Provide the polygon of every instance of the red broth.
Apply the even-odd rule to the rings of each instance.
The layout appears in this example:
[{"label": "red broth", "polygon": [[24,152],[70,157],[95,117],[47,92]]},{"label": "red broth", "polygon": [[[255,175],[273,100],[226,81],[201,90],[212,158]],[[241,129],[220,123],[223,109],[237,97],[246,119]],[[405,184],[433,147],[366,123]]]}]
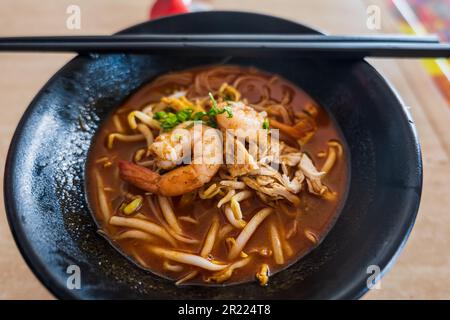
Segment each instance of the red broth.
[{"label": "red broth", "polygon": [[[345,148],[341,134],[325,110],[316,103],[302,90],[281,77],[246,67],[216,67],[193,69],[162,76],[143,86],[105,120],[98,132],[91,148],[87,165],[87,191],[90,205],[104,234],[111,239],[112,243],[140,266],[157,274],[175,281],[189,275],[194,276],[183,283],[209,285],[217,282],[207,280],[214,272],[204,270],[198,267],[164,259],[148,250],[149,242],[136,239],[113,240],[119,235],[130,228],[112,226],[102,218],[98,186],[96,180],[97,174],[101,178],[104,198],[112,216],[125,216],[121,211],[124,201],[134,196],[142,196],[143,202],[138,211],[140,218],[144,218],[156,224],[160,224],[160,219],[150,208],[147,200],[147,193],[121,180],[117,164],[119,160],[133,161],[136,151],[146,147],[146,141],[130,142],[115,141],[113,148],[108,148],[107,141],[110,134],[122,129],[124,134],[137,134],[128,125],[127,115],[130,111],[140,109],[149,104],[154,103],[177,90],[187,90],[187,98],[200,95],[207,96],[209,91],[216,92],[224,82],[234,85],[250,105],[260,103],[265,100],[275,104],[285,104],[291,115],[298,113],[313,113],[318,128],[313,137],[301,148],[311,159],[317,168],[321,168],[325,163],[329,150],[328,141],[335,141]],[[233,271],[231,276],[224,281],[225,285],[255,280],[255,275],[263,264],[267,264],[270,274],[277,272],[298,260],[319,244],[336,219],[344,200],[348,181],[347,153],[345,149],[343,154],[338,157],[330,172],[323,178],[323,182],[335,196],[330,200],[301,190],[299,195],[301,202],[298,207],[288,204],[286,200],[278,201],[273,213],[261,223],[244,248],[243,253],[251,257],[251,261],[244,266]],[[171,201],[184,235],[199,241],[195,244],[177,242],[176,250],[196,255],[200,253],[214,214],[218,217],[221,230],[228,222],[221,209],[217,208],[218,198],[203,200],[198,198],[187,206],[180,206],[180,197],[173,197]],[[236,238],[242,230],[234,228],[221,239],[216,241],[207,259],[224,263],[233,263],[227,259],[229,250],[225,238]],[[271,224],[277,225],[283,248],[284,264],[275,264],[269,229]],[[244,220],[249,221],[256,212],[267,206],[258,196],[240,202]],[[169,243],[160,239],[152,239],[157,246],[170,249]],[[291,144],[296,142],[288,139],[287,143]]]}]

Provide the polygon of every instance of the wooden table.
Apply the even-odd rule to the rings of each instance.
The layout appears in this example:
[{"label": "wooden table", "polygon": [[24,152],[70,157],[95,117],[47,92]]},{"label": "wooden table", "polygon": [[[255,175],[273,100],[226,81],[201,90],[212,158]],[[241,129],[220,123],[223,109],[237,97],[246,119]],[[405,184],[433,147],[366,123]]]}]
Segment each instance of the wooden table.
[{"label": "wooden table", "polygon": [[[408,61],[378,60],[372,62],[396,88],[406,104],[410,107],[418,129],[422,145],[424,165],[424,188],[421,206],[417,221],[410,238],[402,254],[393,268],[382,280],[380,290],[372,290],[363,298],[370,299],[450,299],[450,251],[448,247],[450,240],[450,186],[448,182],[450,175],[450,135],[447,130],[450,125],[450,110],[419,61]],[[32,0],[2,0],[0,4],[0,36],[14,35],[61,34],[75,35],[86,34],[109,34],[147,19],[150,0],[121,1],[117,0],[50,0],[37,2]],[[378,32],[396,32],[390,14],[383,5],[383,1],[348,0],[344,1],[324,0],[245,0],[215,0],[207,2],[217,9],[255,11],[274,15],[305,23],[330,33],[341,34],[374,33],[366,28],[367,4],[380,5],[382,26]],[[49,78],[54,73],[73,56],[68,54],[0,54],[0,95],[1,99],[0,116],[0,161],[3,175],[5,159],[12,134],[23,112],[33,97]],[[3,201],[1,201],[0,224],[0,299],[53,299],[52,295],[44,288],[27,267],[12,238],[4,212]],[[75,3],[81,7],[81,30],[68,30],[66,26],[66,7]]]}]

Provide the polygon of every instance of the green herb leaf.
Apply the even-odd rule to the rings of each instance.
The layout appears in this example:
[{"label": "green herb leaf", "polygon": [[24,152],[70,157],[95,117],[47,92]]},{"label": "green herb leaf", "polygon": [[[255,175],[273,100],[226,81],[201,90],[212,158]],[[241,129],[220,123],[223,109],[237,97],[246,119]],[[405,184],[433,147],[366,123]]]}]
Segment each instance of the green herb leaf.
[{"label": "green herb leaf", "polygon": [[201,112],[197,112],[193,115],[192,119],[196,121],[196,120],[200,120],[204,117],[209,115],[208,114],[207,112],[199,111]]},{"label": "green herb leaf", "polygon": [[172,129],[181,123],[188,121],[194,121],[192,126],[196,123],[202,123],[209,126],[216,128],[217,126],[217,122],[215,117],[219,114],[227,113],[227,117],[229,118],[233,117],[233,114],[231,105],[228,105],[221,109],[218,108],[217,102],[211,92],[209,92],[209,96],[211,101],[212,106],[208,112],[201,111],[193,114],[193,109],[187,108],[181,110],[177,112],[171,108],[168,108],[164,111],[160,111],[155,113],[154,118],[160,122],[163,129],[167,131]]},{"label": "green herb leaf", "polygon": [[263,123],[263,129],[269,129],[270,123],[269,124],[269,120],[270,119],[266,118]]},{"label": "green herb leaf", "polygon": [[232,107],[228,105],[229,106],[225,106],[223,110],[227,113],[227,117],[230,118],[234,117],[233,116]]}]

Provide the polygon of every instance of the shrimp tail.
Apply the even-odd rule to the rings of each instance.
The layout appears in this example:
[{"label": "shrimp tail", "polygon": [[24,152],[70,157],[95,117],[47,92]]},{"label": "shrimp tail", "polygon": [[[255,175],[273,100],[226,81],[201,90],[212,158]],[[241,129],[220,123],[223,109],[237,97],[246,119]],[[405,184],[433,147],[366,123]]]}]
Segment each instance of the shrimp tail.
[{"label": "shrimp tail", "polygon": [[120,160],[118,163],[119,172],[122,180],[131,184],[136,187],[145,191],[153,193],[157,193],[159,186],[159,182],[161,179],[160,175],[144,167],[135,164],[128,161]]}]

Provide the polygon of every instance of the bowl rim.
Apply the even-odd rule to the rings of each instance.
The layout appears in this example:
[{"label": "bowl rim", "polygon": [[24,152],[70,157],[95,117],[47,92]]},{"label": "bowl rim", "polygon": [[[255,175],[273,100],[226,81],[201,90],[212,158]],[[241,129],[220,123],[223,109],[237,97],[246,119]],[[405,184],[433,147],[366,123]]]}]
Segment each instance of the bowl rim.
[{"label": "bowl rim", "polygon": [[[41,97],[42,91],[51,84],[60,74],[66,70],[74,60],[78,59],[79,55],[77,55],[68,61],[50,77],[39,90],[29,104],[20,119],[12,137],[8,150],[5,165],[3,184],[4,205],[8,223],[15,242],[23,258],[33,273],[52,295],[59,299],[76,299],[80,297],[72,291],[64,287],[48,269],[27,240],[19,218],[19,214],[14,201],[14,189],[8,187],[13,185],[13,173],[17,150],[18,142],[25,127],[26,121],[34,110],[37,102]],[[378,71],[365,59],[359,60],[366,64],[374,75],[384,81],[393,100],[397,102],[409,124],[409,131],[411,139],[414,143],[416,151],[414,159],[416,161],[418,184],[416,188],[418,192],[417,205],[412,210],[408,218],[408,222],[400,231],[396,243],[389,252],[383,255],[387,260],[380,264],[381,273],[380,278],[384,276],[393,266],[401,253],[408,239],[415,222],[418,213],[423,184],[423,170],[421,149],[416,128],[411,115],[396,89],[389,80]],[[316,32],[326,33],[302,23],[280,17],[257,12],[225,10],[219,11],[204,11],[179,14],[142,22],[119,31],[118,34],[128,32],[135,28],[146,25],[155,21],[173,19],[179,16],[210,14],[243,14],[277,19],[284,22],[297,24]],[[339,291],[332,299],[359,299],[370,289],[365,285],[354,282],[353,286],[348,287],[346,292]]]}]

